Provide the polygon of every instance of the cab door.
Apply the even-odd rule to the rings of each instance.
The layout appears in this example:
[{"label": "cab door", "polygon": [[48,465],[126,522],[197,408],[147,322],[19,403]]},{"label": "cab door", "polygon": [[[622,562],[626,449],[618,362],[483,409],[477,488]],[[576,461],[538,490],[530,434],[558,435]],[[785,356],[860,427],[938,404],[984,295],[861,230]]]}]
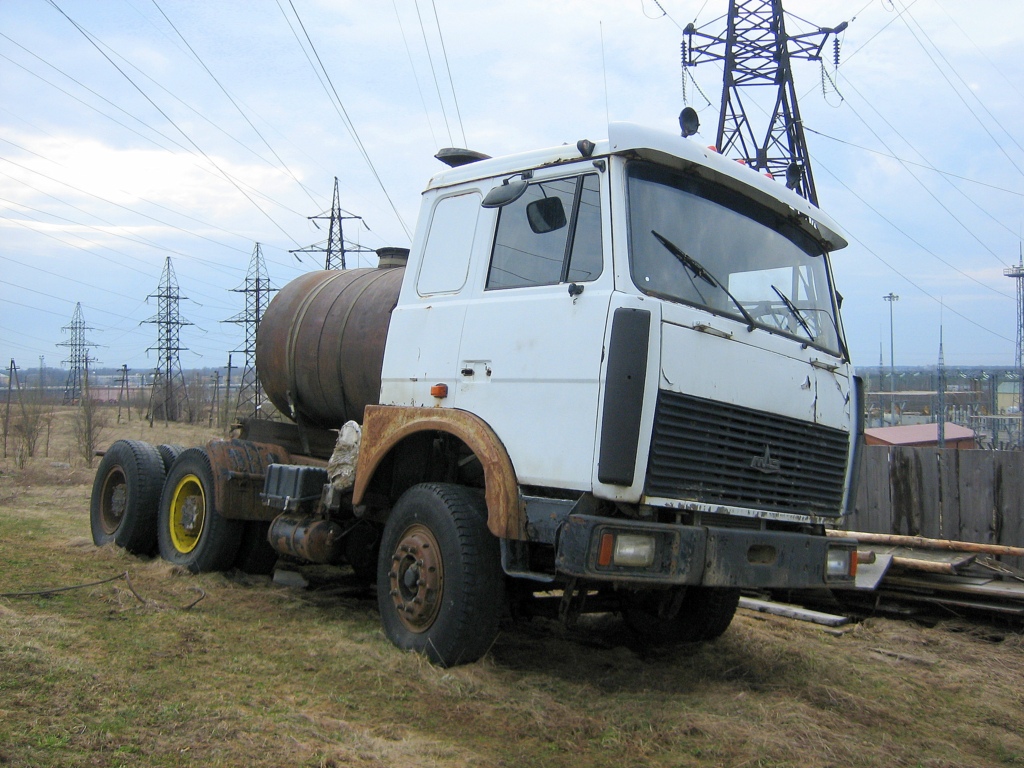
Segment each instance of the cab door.
[{"label": "cab door", "polygon": [[496,431],[509,453],[522,484],[587,489],[592,473],[604,338],[613,281],[607,175],[588,164],[574,173],[564,168],[539,170],[519,199],[499,209],[489,260],[476,276],[474,298],[468,303],[461,343],[457,407],[479,414]]}]

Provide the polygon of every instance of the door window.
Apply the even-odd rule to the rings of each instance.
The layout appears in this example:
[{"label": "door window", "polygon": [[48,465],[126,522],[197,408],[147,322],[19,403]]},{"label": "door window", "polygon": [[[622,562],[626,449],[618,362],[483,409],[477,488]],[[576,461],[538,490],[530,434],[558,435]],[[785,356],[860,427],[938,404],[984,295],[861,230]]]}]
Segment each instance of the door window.
[{"label": "door window", "polygon": [[532,183],[518,200],[500,209],[492,259],[488,274],[486,289],[497,289],[556,284],[561,282],[594,280],[601,274],[603,262],[599,181],[597,173]]}]

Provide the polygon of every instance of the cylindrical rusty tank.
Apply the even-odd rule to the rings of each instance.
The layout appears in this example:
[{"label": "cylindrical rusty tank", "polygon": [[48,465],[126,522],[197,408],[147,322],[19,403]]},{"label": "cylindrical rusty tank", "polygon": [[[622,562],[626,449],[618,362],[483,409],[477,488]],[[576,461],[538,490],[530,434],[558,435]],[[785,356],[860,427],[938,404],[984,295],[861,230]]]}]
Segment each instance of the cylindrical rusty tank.
[{"label": "cylindrical rusty tank", "polygon": [[265,312],[257,333],[256,364],[266,395],[281,412],[311,426],[338,428],[349,419],[362,423],[364,406],[378,403],[385,343],[392,310],[396,305],[405,268],[366,269],[318,271],[296,278],[276,294]]}]

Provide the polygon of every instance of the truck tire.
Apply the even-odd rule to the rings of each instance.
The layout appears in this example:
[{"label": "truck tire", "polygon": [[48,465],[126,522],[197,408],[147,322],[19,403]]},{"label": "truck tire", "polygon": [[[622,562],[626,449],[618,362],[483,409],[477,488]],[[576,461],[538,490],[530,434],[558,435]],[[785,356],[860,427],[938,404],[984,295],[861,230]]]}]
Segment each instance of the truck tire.
[{"label": "truck tire", "polygon": [[204,448],[189,448],[182,452],[167,475],[160,503],[158,538],[160,555],[167,561],[184,567],[194,573],[225,570],[233,566],[243,532],[243,522],[224,518],[214,507],[214,479],[209,457]]},{"label": "truck tire", "polygon": [[659,644],[710,641],[719,637],[725,632],[732,620],[738,605],[740,592],[738,588],[704,587],[680,587],[685,591],[680,600],[678,589],[651,591],[635,594],[625,609],[624,614],[627,624],[645,641],[652,644]]},{"label": "truck tire", "polygon": [[177,444],[159,444],[156,448],[162,460],[165,473],[169,472],[174,462],[181,453],[185,450],[185,446]]},{"label": "truck tire", "polygon": [[244,573],[259,575],[266,575],[271,574],[279,556],[278,552],[271,547],[267,537],[270,523],[263,521],[245,521],[234,566]]},{"label": "truck tire", "polygon": [[98,467],[92,490],[90,509],[90,519],[93,541],[98,546],[113,543],[134,554],[150,555],[155,551],[157,540],[157,520],[161,490],[165,474],[160,455],[153,446],[145,442],[130,440],[117,440],[107,450]]},{"label": "truck tire", "polygon": [[408,489],[399,499],[388,518],[381,543],[377,574],[378,604],[385,635],[399,648],[425,654],[432,663],[445,667],[474,662],[488,650],[497,635],[504,599],[504,584],[498,541],[487,529],[485,502],[476,492],[459,485],[427,482]]}]

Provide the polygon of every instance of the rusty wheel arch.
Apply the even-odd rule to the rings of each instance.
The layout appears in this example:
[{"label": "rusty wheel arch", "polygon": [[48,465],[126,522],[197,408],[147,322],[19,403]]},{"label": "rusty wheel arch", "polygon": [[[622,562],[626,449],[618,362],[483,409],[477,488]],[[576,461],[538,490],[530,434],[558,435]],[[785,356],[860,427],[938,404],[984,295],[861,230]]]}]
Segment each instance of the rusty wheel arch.
[{"label": "rusty wheel arch", "polygon": [[443,432],[461,440],[475,455],[483,468],[488,516],[488,529],[497,537],[526,540],[525,517],[520,499],[517,478],[510,458],[503,444],[491,427],[476,415],[459,409],[377,405],[366,407],[362,426],[362,438],[353,493],[353,503],[359,505],[382,463],[407,437],[424,432]]}]

